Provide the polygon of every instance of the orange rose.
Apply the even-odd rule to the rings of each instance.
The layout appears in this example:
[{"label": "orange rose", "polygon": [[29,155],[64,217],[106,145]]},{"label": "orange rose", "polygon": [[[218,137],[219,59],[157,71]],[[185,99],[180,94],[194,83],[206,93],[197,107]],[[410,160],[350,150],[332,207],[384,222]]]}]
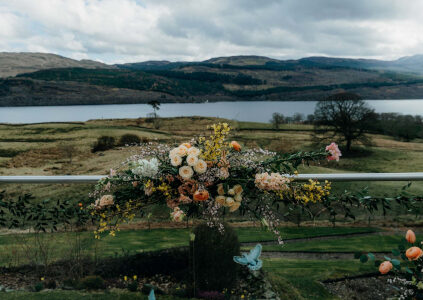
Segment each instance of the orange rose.
[{"label": "orange rose", "polygon": [[237,152],[241,151],[241,147],[239,143],[235,141],[233,141],[232,140],[231,145],[235,151],[239,151]]},{"label": "orange rose", "polygon": [[191,144],[189,143],[185,143],[181,144],[188,148],[191,148]]},{"label": "orange rose", "polygon": [[412,230],[408,230],[406,234],[406,237],[405,237],[408,242],[412,244],[416,242],[416,238],[415,234]]},{"label": "orange rose", "polygon": [[410,261],[419,259],[422,256],[423,252],[421,248],[417,247],[411,247],[406,251],[406,255],[407,257]]},{"label": "orange rose", "polygon": [[393,266],[391,262],[389,261],[385,261],[381,263],[379,267],[379,270],[381,274],[386,274],[390,271],[392,270]]},{"label": "orange rose", "polygon": [[207,190],[198,190],[194,193],[193,198],[193,200],[197,202],[200,202],[205,201],[209,198],[209,194]]},{"label": "orange rose", "polygon": [[84,205],[82,203],[78,203],[78,206],[81,207]]}]

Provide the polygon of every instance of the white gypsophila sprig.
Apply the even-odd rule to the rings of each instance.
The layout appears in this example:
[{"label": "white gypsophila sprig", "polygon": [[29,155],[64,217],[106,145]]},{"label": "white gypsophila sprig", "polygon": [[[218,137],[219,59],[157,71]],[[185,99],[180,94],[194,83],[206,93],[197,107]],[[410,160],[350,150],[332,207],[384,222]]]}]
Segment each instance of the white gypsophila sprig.
[{"label": "white gypsophila sprig", "polygon": [[210,199],[206,202],[206,207],[204,211],[203,212],[203,216],[206,220],[206,223],[209,227],[214,228],[214,227],[218,229],[218,231],[222,234],[224,234],[225,230],[224,231],[224,226],[221,221],[220,218],[221,213],[220,212],[220,205],[215,202],[214,200]]}]

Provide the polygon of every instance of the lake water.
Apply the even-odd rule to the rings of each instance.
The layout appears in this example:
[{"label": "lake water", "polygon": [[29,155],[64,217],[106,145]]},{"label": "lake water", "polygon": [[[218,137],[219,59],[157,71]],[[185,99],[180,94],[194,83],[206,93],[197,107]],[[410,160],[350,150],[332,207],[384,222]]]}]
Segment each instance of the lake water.
[{"label": "lake water", "polygon": [[[241,102],[224,102],[202,103],[162,104],[158,113],[162,117],[187,116],[201,116],[218,117],[243,121],[268,122],[275,111],[291,117],[294,113],[310,114],[314,112],[316,101],[282,101],[278,102],[262,101],[243,101]],[[0,123],[29,123],[52,122],[85,121],[92,119],[131,118],[146,117],[148,113],[152,113],[152,108],[147,104],[124,104],[120,105],[91,105],[57,106],[0,107]],[[370,106],[374,108],[377,112],[396,112],[406,114],[419,115],[423,115],[423,99],[421,100],[367,100]]]}]

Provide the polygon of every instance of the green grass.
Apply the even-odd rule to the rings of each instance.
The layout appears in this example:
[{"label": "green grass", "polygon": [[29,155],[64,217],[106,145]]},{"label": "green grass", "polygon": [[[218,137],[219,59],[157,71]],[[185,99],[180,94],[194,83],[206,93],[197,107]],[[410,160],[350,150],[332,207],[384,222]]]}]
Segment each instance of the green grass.
[{"label": "green grass", "polygon": [[295,243],[288,243],[282,246],[276,245],[267,245],[263,246],[263,251],[293,251],[316,252],[354,252],[358,251],[373,252],[390,252],[393,248],[397,248],[397,245],[404,243],[405,246],[405,240],[403,236],[395,235],[372,235],[370,236],[363,236],[345,237],[334,239],[315,241],[311,241]]},{"label": "green grass", "polygon": [[[126,230],[118,232],[115,237],[107,235],[100,240],[95,240],[92,232],[70,233],[62,233],[44,234],[40,235],[40,240],[44,245],[49,246],[52,250],[52,260],[57,260],[66,256],[73,248],[77,237],[79,237],[83,246],[84,251],[89,255],[97,254],[103,257],[119,255],[126,253],[131,253],[162,250],[163,249],[188,245],[190,229],[154,229],[150,230]],[[363,232],[374,232],[379,230],[377,228],[323,227],[286,227],[280,229],[283,239],[312,237],[339,234],[345,234]],[[35,236],[32,234],[20,234],[16,235],[0,235],[0,265],[4,265],[9,263],[15,259],[11,253],[21,253],[19,259],[21,264],[27,262],[27,256],[22,253],[23,246],[36,244]],[[274,240],[275,236],[271,233],[261,228],[236,228],[240,242],[256,242]]]},{"label": "green grass", "polygon": [[[377,228],[365,227],[284,227],[279,229],[283,239],[289,239],[302,238],[324,236],[337,235],[341,235],[355,233],[367,233],[381,231]],[[263,241],[276,240],[275,235],[272,233],[264,230],[260,228],[236,228],[240,242],[250,242]]]},{"label": "green grass", "polygon": [[[124,300],[147,299],[147,296],[141,293],[130,292],[122,291],[100,292],[88,292],[72,291],[68,291],[56,290],[58,291],[38,292],[39,293],[31,292],[24,292],[0,293],[0,299],[5,300]],[[156,295],[156,300],[181,300],[187,298],[181,298],[172,296],[164,295]]]},{"label": "green grass", "polygon": [[377,269],[371,264],[361,264],[360,262],[352,260],[338,260],[334,261],[293,259],[264,259],[264,269],[268,274],[274,286],[279,292],[283,299],[313,299],[317,300],[338,299],[329,293],[319,282],[326,279],[331,279],[373,272]]}]

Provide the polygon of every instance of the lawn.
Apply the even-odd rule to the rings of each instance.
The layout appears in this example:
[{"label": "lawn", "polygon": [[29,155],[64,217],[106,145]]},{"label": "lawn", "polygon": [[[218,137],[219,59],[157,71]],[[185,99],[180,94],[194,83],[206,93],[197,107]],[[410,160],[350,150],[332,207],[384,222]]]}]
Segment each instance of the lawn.
[{"label": "lawn", "polygon": [[319,281],[361,274],[375,271],[375,267],[371,264],[362,264],[357,261],[351,260],[338,260],[334,261],[320,260],[284,259],[266,259],[264,262],[264,268],[268,273],[272,282],[278,289],[282,299],[290,300],[299,299],[311,299],[318,300],[339,299],[332,295],[323,287]]},{"label": "lawn", "polygon": [[[26,263],[28,255],[23,250],[36,251],[36,247],[27,247],[36,244],[39,239],[46,249],[50,249],[51,253],[50,259],[55,260],[65,257],[73,250],[77,241],[81,242],[84,250],[87,254],[97,255],[102,257],[120,255],[145,251],[155,251],[173,247],[188,246],[190,229],[152,229],[150,230],[125,230],[121,231],[114,237],[107,235],[103,237],[100,241],[95,240],[92,232],[74,232],[46,234],[41,234],[36,241],[34,234],[0,235],[0,265],[6,265],[11,262],[19,261],[21,263]],[[315,237],[320,236],[349,234],[353,233],[374,232],[380,230],[376,228],[358,227],[304,227],[300,228],[296,227],[279,228],[284,239]],[[274,240],[275,236],[271,233],[261,228],[242,227],[236,229],[240,242],[256,242]],[[264,246],[267,247],[279,247],[277,246]]]},{"label": "lawn", "polygon": [[[65,291],[61,290],[59,291],[50,291],[34,293],[32,292],[23,292],[1,293],[0,296],[2,300],[132,300],[147,299],[147,296],[141,293],[137,292],[124,292],[120,291],[102,292],[89,292],[69,291]],[[173,296],[161,295],[156,295],[156,300],[182,300],[187,298],[181,298]]]},{"label": "lawn", "polygon": [[400,244],[406,244],[404,237],[400,235],[372,235],[368,236],[364,236],[342,237],[334,239],[323,240],[292,243],[288,243],[282,246],[276,245],[263,245],[263,251],[278,251],[282,252],[287,251],[312,252],[354,252],[358,251],[373,252],[389,252]]}]

